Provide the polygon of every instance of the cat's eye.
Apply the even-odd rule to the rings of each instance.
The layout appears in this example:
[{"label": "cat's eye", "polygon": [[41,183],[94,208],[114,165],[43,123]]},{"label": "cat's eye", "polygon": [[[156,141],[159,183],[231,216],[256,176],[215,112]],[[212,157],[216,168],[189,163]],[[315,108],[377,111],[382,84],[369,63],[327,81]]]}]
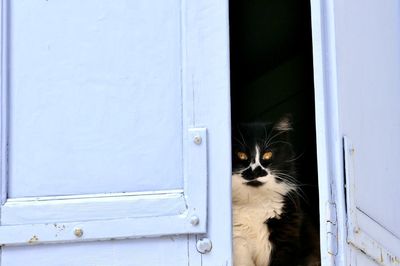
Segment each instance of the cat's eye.
[{"label": "cat's eye", "polygon": [[270,151],[268,151],[264,153],[262,157],[263,160],[270,160],[272,157],[273,153]]},{"label": "cat's eye", "polygon": [[240,160],[247,160],[248,158],[247,154],[243,152],[238,152],[237,155]]}]

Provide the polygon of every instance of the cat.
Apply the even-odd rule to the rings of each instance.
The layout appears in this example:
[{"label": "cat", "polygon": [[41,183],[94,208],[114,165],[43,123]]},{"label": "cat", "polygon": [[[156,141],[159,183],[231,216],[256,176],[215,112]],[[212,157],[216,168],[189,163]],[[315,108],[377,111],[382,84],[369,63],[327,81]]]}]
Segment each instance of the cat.
[{"label": "cat", "polygon": [[291,115],[285,115],[275,123],[259,123],[243,124],[234,129],[232,133],[233,138],[232,145],[232,193],[233,215],[233,242],[234,266],[303,266],[320,265],[319,246],[319,238],[316,230],[309,221],[308,217],[302,209],[301,204],[302,197],[300,185],[296,176],[295,165],[296,158],[289,137],[292,130]]}]

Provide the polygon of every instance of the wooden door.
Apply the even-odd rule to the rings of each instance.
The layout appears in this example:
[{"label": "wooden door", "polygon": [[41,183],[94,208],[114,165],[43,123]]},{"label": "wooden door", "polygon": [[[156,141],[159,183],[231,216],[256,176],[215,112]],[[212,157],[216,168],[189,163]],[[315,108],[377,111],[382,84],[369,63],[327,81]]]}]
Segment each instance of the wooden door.
[{"label": "wooden door", "polygon": [[319,180],[321,223],[321,253],[323,265],[398,265],[400,260],[400,232],[397,226],[400,222],[400,210],[397,198],[400,185],[398,178],[398,163],[400,159],[400,142],[398,138],[400,134],[400,106],[397,102],[400,98],[400,5],[398,1],[390,0],[381,1],[371,0],[342,0],[332,1],[318,0],[311,1],[312,9],[314,65]]},{"label": "wooden door", "polygon": [[[340,131],[343,137],[347,209],[347,239],[349,246],[349,265],[398,265],[400,256],[400,208],[398,202],[398,192],[400,188],[399,174],[400,150],[400,106],[398,102],[400,98],[400,6],[398,1],[389,0],[381,1],[367,0],[335,1],[337,77],[339,121]],[[376,263],[369,262],[366,258],[372,259]]]},{"label": "wooden door", "polygon": [[[174,0],[160,1],[25,1],[3,0],[1,8],[2,39],[1,60],[1,215],[0,237],[2,266],[27,265],[180,265],[213,265],[230,263],[230,166],[229,81],[227,2]],[[204,256],[196,250],[196,242],[202,238],[211,239],[213,249]]]}]

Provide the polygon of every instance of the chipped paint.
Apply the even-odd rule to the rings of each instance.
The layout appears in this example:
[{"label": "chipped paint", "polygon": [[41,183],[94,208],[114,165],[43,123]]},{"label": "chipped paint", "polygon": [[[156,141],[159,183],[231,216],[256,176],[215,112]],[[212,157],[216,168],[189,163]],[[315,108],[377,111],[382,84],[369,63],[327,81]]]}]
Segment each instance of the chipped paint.
[{"label": "chipped paint", "polygon": [[39,240],[38,236],[34,235],[29,239],[28,244],[36,244]]},{"label": "chipped paint", "polygon": [[[363,214],[358,210],[355,199],[356,189],[355,176],[354,171],[355,151],[354,147],[348,137],[344,136],[343,141],[344,148],[346,187],[347,212],[348,214],[347,225],[348,242],[351,244],[366,256],[383,266],[390,265],[400,265],[400,260],[396,257],[380,243],[370,236],[366,230],[377,230],[382,227],[372,219]],[[370,223],[368,228],[361,228],[359,222],[360,219],[368,220]]]},{"label": "chipped paint", "polygon": [[387,254],[388,258],[392,264],[396,265],[400,265],[400,259],[398,257],[394,256],[390,255],[392,254]]},{"label": "chipped paint", "polygon": [[60,225],[60,224],[55,223],[53,224],[54,228],[58,230],[58,232],[60,232],[64,230],[65,230],[66,226],[63,224]]}]

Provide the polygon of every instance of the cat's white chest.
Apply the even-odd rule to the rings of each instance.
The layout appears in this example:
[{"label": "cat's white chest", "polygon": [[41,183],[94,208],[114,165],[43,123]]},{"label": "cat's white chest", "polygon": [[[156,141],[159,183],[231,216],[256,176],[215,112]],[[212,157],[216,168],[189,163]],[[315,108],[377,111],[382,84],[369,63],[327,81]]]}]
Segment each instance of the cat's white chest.
[{"label": "cat's white chest", "polygon": [[[284,184],[279,184],[275,183],[272,185],[285,186],[280,188],[274,187],[273,191],[270,187],[266,187],[255,188],[244,186],[241,180],[238,184],[233,176],[233,229],[234,251],[234,266],[264,266],[269,265],[272,247],[269,237],[270,233],[265,222],[271,218],[279,218],[282,212],[283,204],[283,197],[290,189]],[[275,193],[278,191],[284,193]]]},{"label": "cat's white chest", "polygon": [[235,266],[250,266],[257,265],[255,266],[268,265],[269,263],[272,246],[269,240],[269,233],[267,225],[264,223],[269,217],[273,215],[272,213],[267,213],[261,208],[253,207],[255,208],[248,208],[241,206],[233,206],[233,233],[235,257]]}]

